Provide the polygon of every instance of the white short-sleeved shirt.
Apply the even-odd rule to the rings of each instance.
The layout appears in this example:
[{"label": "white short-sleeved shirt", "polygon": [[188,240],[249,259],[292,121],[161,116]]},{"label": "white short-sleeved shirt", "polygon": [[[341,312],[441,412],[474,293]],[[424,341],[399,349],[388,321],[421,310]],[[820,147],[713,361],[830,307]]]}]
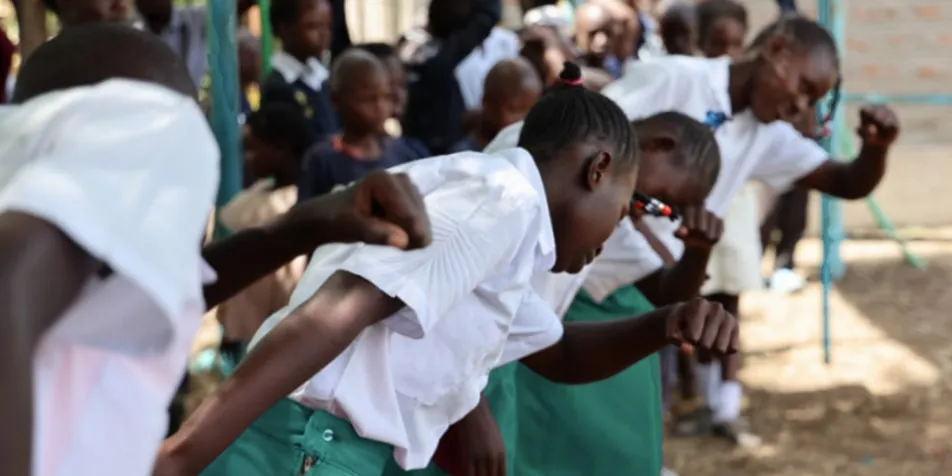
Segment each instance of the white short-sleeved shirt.
[{"label": "white short-sleeved shirt", "polygon": [[186,368],[189,346],[203,314],[202,283],[215,275],[200,258],[200,245],[218,184],[218,148],[196,101],[156,85],[115,79],[104,83],[44,95],[21,105],[0,108],[0,213],[14,211],[33,215],[58,227],[81,247],[113,269],[112,275],[90,277],[76,300],[42,338],[35,355],[33,474],[39,476],[98,475],[113,476],[148,475],[167,427],[167,408]]},{"label": "white short-sleeved shirt", "polygon": [[394,445],[394,458],[406,469],[422,468],[428,463],[447,427],[467,414],[477,403],[491,369],[555,344],[561,337],[562,326],[550,307],[531,290],[530,276],[553,267],[555,256],[554,238],[542,179],[529,153],[521,149],[509,149],[495,154],[463,153],[415,161],[389,170],[405,172],[422,193],[433,230],[433,242],[424,249],[409,251],[363,244],[322,246],[316,250],[287,307],[269,318],[256,335],[252,346],[292,311],[310,298],[333,273],[341,269],[363,277],[386,294],[400,298],[407,307],[379,324],[369,327],[334,361],[291,394],[291,398],[310,407],[324,409],[349,420],[362,437]]},{"label": "white short-sleeved shirt", "polygon": [[[828,159],[828,153],[812,140],[804,137],[787,122],[760,123],[748,110],[734,116],[717,130],[715,135],[721,152],[722,162],[719,177],[706,202],[708,210],[722,216],[735,195],[749,179],[760,180],[780,191],[817,168]],[[725,58],[711,59],[682,56],[669,56],[629,64],[623,77],[606,86],[601,92],[617,103],[631,120],[666,111],[677,111],[703,121],[708,111],[732,113],[728,89],[730,59]],[[619,226],[615,233],[629,236],[613,236],[605,245],[602,253],[590,266],[584,287],[596,299],[602,299],[622,285],[632,283],[660,269],[664,262],[652,249],[644,237],[631,226]],[[684,253],[683,245],[673,234],[678,225],[666,219],[648,217],[644,220],[677,260]],[[516,145],[522,126],[521,121],[506,128],[485,148],[486,152]]]},{"label": "white short-sleeved shirt", "polygon": [[513,58],[519,55],[520,42],[518,36],[513,32],[504,28],[495,27],[483,43],[465,58],[457,67],[455,73],[465,107],[469,110],[481,108],[485,78],[492,67],[501,60]]}]

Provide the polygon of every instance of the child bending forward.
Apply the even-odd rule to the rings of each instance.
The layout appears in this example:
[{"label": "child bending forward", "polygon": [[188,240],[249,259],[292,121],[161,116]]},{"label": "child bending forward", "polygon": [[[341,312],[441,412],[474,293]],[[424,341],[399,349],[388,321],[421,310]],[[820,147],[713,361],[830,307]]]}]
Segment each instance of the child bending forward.
[{"label": "child bending forward", "polygon": [[[213,460],[235,438],[241,435],[203,474],[380,475],[392,455],[403,469],[426,467],[446,429],[477,406],[490,369],[520,359],[546,378],[577,383],[610,376],[640,358],[627,343],[643,332],[668,340],[668,328],[682,328],[665,320],[650,330],[623,320],[603,328],[565,329],[550,307],[531,290],[530,277],[539,271],[577,272],[594,258],[620,219],[628,213],[637,174],[637,152],[632,130],[621,110],[604,97],[577,86],[580,73],[573,64],[564,74],[569,83],[548,93],[529,113],[517,147],[492,154],[465,153],[422,160],[401,166],[422,193],[433,228],[433,243],[425,249],[403,253],[372,245],[331,245],[316,250],[288,306],[264,323],[242,365],[163,448],[161,474],[193,474]],[[697,302],[670,314],[702,317],[696,334],[726,350],[731,344],[733,323],[716,309]],[[563,365],[569,355],[591,355],[576,366]],[[703,318],[718,321],[704,333]]]}]

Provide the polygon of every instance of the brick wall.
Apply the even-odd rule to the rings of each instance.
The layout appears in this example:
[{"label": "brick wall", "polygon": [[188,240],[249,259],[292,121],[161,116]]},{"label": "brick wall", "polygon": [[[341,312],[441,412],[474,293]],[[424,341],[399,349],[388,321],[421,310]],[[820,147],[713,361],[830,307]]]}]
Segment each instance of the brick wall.
[{"label": "brick wall", "polygon": [[[839,0],[847,15],[844,64],[845,90],[856,93],[937,94],[952,94],[952,0]],[[892,104],[903,122],[903,133],[891,156],[889,172],[875,195],[888,216],[899,226],[944,226],[952,224],[952,188],[947,185],[952,171],[952,106]],[[844,222],[847,230],[874,228],[875,224],[863,202],[851,202],[844,206]],[[753,26],[759,28],[775,18],[777,11],[775,0],[743,0],[750,10]],[[798,1],[805,14],[815,15],[817,1]],[[848,122],[855,124],[857,104],[849,104],[845,112]],[[817,231],[818,213],[811,207],[811,231]]]}]

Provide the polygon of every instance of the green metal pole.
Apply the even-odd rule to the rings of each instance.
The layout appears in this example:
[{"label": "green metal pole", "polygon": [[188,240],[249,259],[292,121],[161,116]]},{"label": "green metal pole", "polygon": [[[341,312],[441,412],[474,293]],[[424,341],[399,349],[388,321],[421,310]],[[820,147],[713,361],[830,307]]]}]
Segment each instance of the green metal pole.
[{"label": "green metal pole", "polygon": [[[242,189],[242,160],[240,132],[238,121],[239,109],[239,87],[236,32],[237,28],[236,2],[229,0],[210,0],[207,4],[209,74],[210,78],[211,114],[210,122],[221,152],[221,180],[216,204],[219,209],[226,204]],[[220,237],[229,233],[216,218],[215,236]]]},{"label": "green metal pole", "polygon": [[[822,301],[822,342],[824,363],[830,364],[832,355],[830,312],[830,298],[833,282],[841,277],[845,271],[839,252],[840,243],[843,236],[841,205],[834,197],[824,194],[821,198],[821,225],[823,257],[821,267]],[[845,16],[841,11],[843,7],[841,0],[818,0],[818,21],[832,32],[841,55],[844,51]],[[831,136],[823,139],[822,144],[832,157],[836,155],[833,149],[834,140],[843,130],[842,106],[838,104],[837,111],[828,111],[822,105],[818,113],[821,117],[830,112],[834,112],[836,122],[831,129]]]},{"label": "green metal pole", "polygon": [[259,14],[259,25],[261,48],[261,70],[263,75],[267,75],[271,69],[271,57],[273,50],[273,35],[270,20],[270,0],[258,0]]}]

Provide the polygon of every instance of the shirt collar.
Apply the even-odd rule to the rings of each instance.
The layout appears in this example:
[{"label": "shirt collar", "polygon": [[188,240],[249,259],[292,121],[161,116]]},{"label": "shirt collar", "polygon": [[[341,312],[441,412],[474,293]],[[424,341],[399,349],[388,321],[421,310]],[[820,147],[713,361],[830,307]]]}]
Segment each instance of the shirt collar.
[{"label": "shirt collar", "polygon": [[542,198],[542,217],[541,230],[536,249],[536,259],[537,271],[549,271],[555,263],[555,244],[554,231],[551,220],[551,215],[547,202],[547,198],[544,184],[538,168],[529,152],[521,148],[509,148],[493,154],[505,159],[518,169],[526,178],[530,184]]},{"label": "shirt collar", "polygon": [[296,58],[282,51],[274,54],[271,59],[271,66],[276,71],[289,83],[293,83],[299,79],[314,91],[320,91],[324,82],[329,77],[329,73],[326,67],[319,61],[316,58],[310,57],[303,63]]}]

